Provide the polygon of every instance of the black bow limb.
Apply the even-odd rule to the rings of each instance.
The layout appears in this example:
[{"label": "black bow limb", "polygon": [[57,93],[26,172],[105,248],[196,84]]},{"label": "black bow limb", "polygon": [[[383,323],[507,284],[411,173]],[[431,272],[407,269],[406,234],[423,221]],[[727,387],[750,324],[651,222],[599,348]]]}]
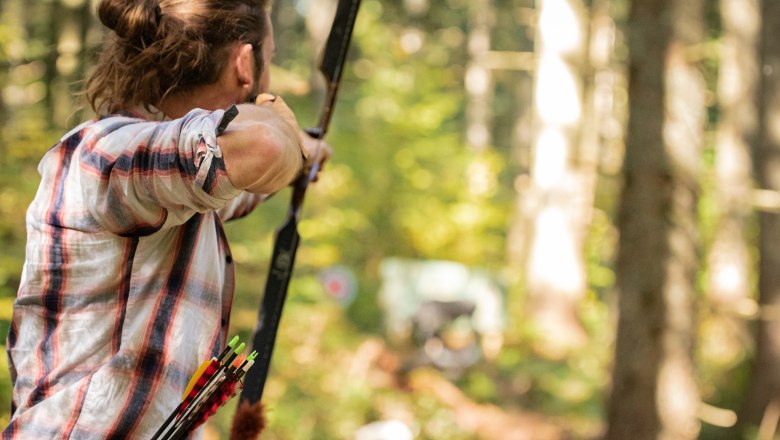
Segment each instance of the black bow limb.
[{"label": "black bow limb", "polygon": [[[263,298],[259,311],[257,324],[253,336],[252,348],[259,354],[255,363],[245,376],[243,389],[231,432],[231,438],[235,440],[253,439],[258,437],[265,425],[261,401],[271,362],[271,358],[293,268],[294,261],[300,238],[298,231],[298,223],[305,194],[309,184],[319,170],[319,163],[315,163],[309,173],[304,173],[294,182],[290,206],[285,222],[280,226],[275,235],[273,252]],[[319,69],[327,82],[327,91],[318,125],[314,128],[306,130],[308,134],[321,142],[327,133],[350,43],[351,37],[361,0],[339,0],[332,27],[325,46]]]}]

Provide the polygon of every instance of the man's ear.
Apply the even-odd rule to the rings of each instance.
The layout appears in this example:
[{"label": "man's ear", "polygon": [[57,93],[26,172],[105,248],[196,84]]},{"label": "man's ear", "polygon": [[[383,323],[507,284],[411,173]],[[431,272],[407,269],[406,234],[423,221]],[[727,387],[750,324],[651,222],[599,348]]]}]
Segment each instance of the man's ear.
[{"label": "man's ear", "polygon": [[246,43],[239,45],[235,60],[236,76],[240,86],[250,88],[252,88],[255,80],[255,71],[253,49],[253,45]]}]

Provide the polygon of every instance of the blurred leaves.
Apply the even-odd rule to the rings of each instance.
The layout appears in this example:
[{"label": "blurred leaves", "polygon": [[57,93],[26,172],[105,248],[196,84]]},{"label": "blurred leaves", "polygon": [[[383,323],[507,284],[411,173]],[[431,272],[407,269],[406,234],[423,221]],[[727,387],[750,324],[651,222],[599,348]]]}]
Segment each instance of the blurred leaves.
[{"label": "blurred leaves", "polygon": [[[452,260],[511,276],[509,318],[504,347],[494,362],[483,362],[454,380],[470,404],[544,413],[575,433],[571,438],[585,438],[599,433],[609,371],[613,328],[609,308],[615,276],[612,262],[618,237],[611,218],[619,183],[605,178],[600,181],[585,249],[590,290],[579,311],[590,338],[583,350],[560,362],[538,359],[530,346],[535,337],[523,319],[522,270],[506,266],[506,234],[515,208],[517,163],[511,166],[509,147],[516,114],[523,105],[515,94],[514,77],[505,72],[496,77],[510,83],[497,84],[495,134],[495,146],[479,152],[469,148],[464,139],[466,96],[462,85],[467,58],[468,2],[464,0],[387,2],[364,0],[327,142],[335,152],[320,181],[310,188],[299,227],[302,239],[268,384],[268,439],[346,439],[365,423],[386,419],[401,420],[414,430],[418,439],[466,440],[479,437],[457,414],[457,409],[434,393],[412,388],[397,371],[409,347],[389,347],[383,340],[383,318],[376,297],[381,285],[378,265],[387,257]],[[49,123],[46,105],[46,57],[52,52],[48,10],[57,0],[38,1],[4,0],[0,5],[0,244],[0,335],[7,335],[12,303],[24,261],[25,232],[24,213],[38,186],[37,161],[58,138],[78,122],[76,115]],[[318,119],[323,92],[316,65],[318,58],[316,38],[308,33],[306,18],[318,1],[277,2],[273,11],[278,52],[274,60],[272,90],[283,94],[304,127]],[[237,270],[237,285],[231,328],[247,339],[254,325],[271,253],[273,233],[287,214],[288,189],[274,196],[250,216],[226,225]],[[530,50],[534,10],[531,0],[496,0],[495,50]],[[347,267],[357,276],[357,296],[346,309],[326,296],[317,276],[321,270],[336,265]],[[746,371],[737,354],[731,369],[740,380],[728,383],[718,368],[704,369],[705,393],[718,403],[733,404]],[[0,427],[8,421],[11,389],[5,355],[0,355]],[[235,402],[210,421],[211,429],[225,437]],[[93,40],[101,31],[93,21],[88,33]],[[74,96],[67,106],[68,110],[83,104]],[[704,218],[715,208],[703,205]],[[616,9],[629,2],[615,2]]]},{"label": "blurred leaves", "polygon": [[[395,372],[403,361],[403,348],[386,346],[382,338],[383,322],[376,296],[381,284],[378,268],[383,258],[395,256],[456,261],[497,271],[503,269],[506,233],[514,197],[507,155],[498,149],[470,150],[463,139],[466,99],[462,82],[466,63],[467,2],[458,0],[426,5],[423,13],[410,14],[401,3],[364,0],[328,140],[335,153],[318,183],[311,187],[300,225],[302,241],[268,384],[269,426],[266,439],[345,439],[365,423],[386,419],[400,419],[416,432],[416,439],[476,439],[476,434],[456,416],[455,408],[433,393],[411,390]],[[7,333],[12,301],[21,274],[25,239],[24,213],[38,186],[37,161],[60,136],[79,122],[74,116],[49,124],[45,58],[51,53],[50,2],[11,0],[0,5],[0,91],[0,244],[0,332]],[[474,401],[515,408],[539,407],[558,415],[598,418],[604,374],[603,346],[586,360],[560,364],[539,362],[520,342],[521,324],[509,332],[515,336],[494,365],[483,364],[460,379],[458,385]],[[280,2],[274,9],[278,52],[274,61],[272,89],[282,91],[304,127],[317,120],[323,94],[316,69],[317,47],[307,29],[305,13],[314,2]],[[281,191],[249,217],[226,225],[237,269],[237,288],[231,325],[247,339],[255,321],[270,256],[273,231],[283,221],[290,192]],[[357,298],[345,309],[325,295],[317,277],[320,270],[335,265],[344,265],[357,276]],[[0,362],[0,426],[5,424],[9,410],[10,382],[6,365]],[[211,423],[211,430],[225,434],[233,414],[232,407],[220,411]],[[604,250],[593,270],[604,274],[610,254]],[[82,105],[77,96],[68,105],[68,109]],[[511,8],[523,5],[515,1],[504,5]],[[97,35],[95,22],[88,35]]]}]

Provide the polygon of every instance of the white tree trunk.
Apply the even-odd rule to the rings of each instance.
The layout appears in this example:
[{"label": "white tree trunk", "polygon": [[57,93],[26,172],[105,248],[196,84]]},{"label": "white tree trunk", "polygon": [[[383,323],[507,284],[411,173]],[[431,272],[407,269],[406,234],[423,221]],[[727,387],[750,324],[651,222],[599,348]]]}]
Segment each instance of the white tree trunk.
[{"label": "white tree trunk", "polygon": [[469,16],[470,27],[468,37],[469,64],[466,71],[465,86],[468,98],[466,139],[469,146],[478,151],[486,150],[492,141],[490,121],[491,115],[490,108],[493,92],[493,84],[491,71],[487,59],[491,44],[490,32],[493,25],[492,0],[472,0],[469,10]]},{"label": "white tree trunk", "polygon": [[538,348],[548,357],[561,357],[572,348],[580,346],[585,341],[585,334],[577,315],[577,304],[586,291],[583,250],[583,237],[588,220],[591,198],[588,194],[587,184],[574,165],[581,137],[583,83],[582,76],[586,45],[584,9],[580,0],[538,0],[539,17],[536,52],[538,63],[535,75],[534,98],[536,120],[535,135],[532,147],[532,162],[530,186],[524,197],[530,220],[531,234],[527,265],[528,305],[533,324],[540,337]]}]

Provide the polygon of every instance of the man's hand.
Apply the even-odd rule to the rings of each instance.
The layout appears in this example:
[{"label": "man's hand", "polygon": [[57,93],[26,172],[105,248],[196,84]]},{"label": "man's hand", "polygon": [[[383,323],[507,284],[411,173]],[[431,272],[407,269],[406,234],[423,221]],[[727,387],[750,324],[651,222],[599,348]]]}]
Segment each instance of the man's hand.
[{"label": "man's hand", "polygon": [[319,173],[323,168],[325,164],[332,154],[332,149],[328,144],[311,136],[301,129],[293,112],[281,97],[266,93],[262,93],[256,99],[254,104],[269,108],[276,113],[291,126],[295,128],[300,137],[301,151],[305,161],[303,168],[303,173],[308,173],[316,162],[320,165],[317,173],[311,181],[316,182],[319,178]]},{"label": "man's hand", "polygon": [[325,164],[332,155],[332,149],[327,143],[309,135],[308,133],[302,131],[303,143],[303,149],[307,151],[308,155],[305,155],[306,159],[304,166],[304,172],[308,173],[314,165],[315,163],[320,164],[316,174],[312,177],[312,182],[315,182],[319,180],[319,174],[323,169]]},{"label": "man's hand", "polygon": [[303,146],[304,137],[301,135],[302,131],[293,112],[281,97],[267,93],[262,93],[255,99],[255,104],[259,106],[271,109],[293,128],[299,137],[299,145],[301,145],[301,151],[305,159],[308,159],[309,151],[305,148]]}]

